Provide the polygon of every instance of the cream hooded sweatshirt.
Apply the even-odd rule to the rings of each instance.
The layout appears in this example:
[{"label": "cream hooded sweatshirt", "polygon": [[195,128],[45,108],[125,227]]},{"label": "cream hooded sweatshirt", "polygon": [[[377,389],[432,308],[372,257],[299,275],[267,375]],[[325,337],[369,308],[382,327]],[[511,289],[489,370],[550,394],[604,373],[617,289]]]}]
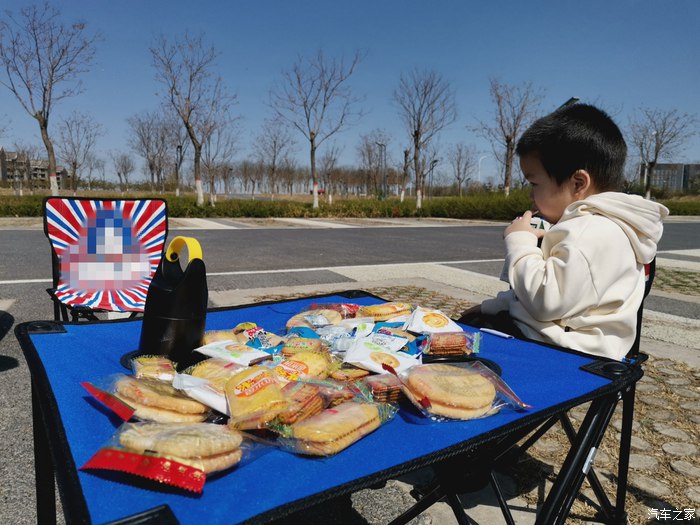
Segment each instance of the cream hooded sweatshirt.
[{"label": "cream hooded sweatshirt", "polygon": [[643,299],[645,279],[643,265],[653,260],[663,231],[663,220],[668,214],[668,208],[639,196],[606,191],[568,205],[560,220],[545,234],[539,249],[536,237],[528,232],[514,232],[505,237],[507,269],[511,288],[482,303],[482,312],[487,315],[507,310],[526,337],[619,360],[630,350],[636,336],[637,312]]}]

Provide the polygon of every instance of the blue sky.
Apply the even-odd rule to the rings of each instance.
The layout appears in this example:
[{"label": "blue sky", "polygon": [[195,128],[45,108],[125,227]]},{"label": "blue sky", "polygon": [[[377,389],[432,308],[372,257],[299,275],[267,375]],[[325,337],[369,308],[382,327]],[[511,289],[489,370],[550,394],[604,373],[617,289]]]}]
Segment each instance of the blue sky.
[{"label": "blue sky", "polygon": [[[263,119],[271,114],[265,103],[270,87],[299,56],[311,56],[320,46],[327,55],[350,57],[357,49],[366,54],[351,82],[356,94],[364,96],[367,113],[358,124],[335,137],[336,144],[342,148],[341,163],[354,164],[360,135],[381,128],[391,137],[388,153],[396,162],[409,141],[391,97],[400,75],[416,67],[437,69],[453,86],[457,96],[459,118],[439,139],[443,149],[456,142],[473,143],[482,154],[490,153],[490,146],[471,131],[476,119],[490,121],[494,107],[489,96],[489,78],[509,84],[529,82],[545,93],[543,109],[553,109],[573,95],[610,111],[621,127],[626,127],[630,117],[641,106],[700,114],[700,3],[696,0],[642,0],[532,1],[306,0],[194,1],[168,0],[63,0],[58,4],[66,21],[85,20],[89,29],[103,35],[92,71],[83,77],[85,93],[56,107],[49,128],[56,136],[58,120],[75,109],[91,114],[107,132],[97,146],[104,158],[112,150],[127,151],[127,117],[157,108],[159,102],[149,48],[158,34],[170,37],[187,32],[200,33],[220,51],[219,72],[239,100],[234,112],[243,118],[239,160],[250,154],[250,140],[257,135]],[[37,124],[22,109],[6,88],[0,86],[0,118],[12,125],[0,142],[9,150],[15,141],[40,144]],[[689,142],[677,161],[700,162],[700,138]],[[492,156],[482,163],[482,177],[496,176],[497,167]],[[303,166],[308,156],[303,137],[298,134],[298,157]],[[5,0],[2,8],[16,11],[27,2]]]}]

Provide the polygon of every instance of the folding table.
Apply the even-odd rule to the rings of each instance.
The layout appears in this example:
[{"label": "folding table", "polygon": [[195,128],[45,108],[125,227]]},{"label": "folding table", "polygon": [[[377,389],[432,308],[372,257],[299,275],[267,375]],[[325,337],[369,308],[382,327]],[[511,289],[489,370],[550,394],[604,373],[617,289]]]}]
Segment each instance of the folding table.
[{"label": "folding table", "polygon": [[[208,479],[201,494],[196,495],[167,487],[144,483],[120,473],[78,470],[112,436],[120,422],[98,403],[80,386],[81,381],[95,382],[114,373],[125,372],[119,358],[138,347],[141,319],[88,323],[29,322],[18,325],[16,332],[31,371],[39,522],[48,523],[55,519],[53,480],[55,474],[67,523],[188,523],[227,524],[243,522],[264,522],[287,516],[324,501],[445,460],[458,455],[474,454],[579,405],[592,401],[550,494],[540,511],[545,524],[569,512],[566,502],[576,494],[619,399],[642,375],[641,367],[631,367],[528,341],[483,335],[480,355],[499,364],[506,384],[532,409],[520,411],[505,409],[493,416],[467,421],[436,422],[409,416],[400,410],[392,420],[340,453],[328,458],[310,458],[271,448],[254,460]],[[272,332],[283,334],[286,320],[315,303],[349,302],[362,305],[379,303],[383,300],[360,291],[210,310],[207,315],[207,329],[226,329],[248,320]]]}]

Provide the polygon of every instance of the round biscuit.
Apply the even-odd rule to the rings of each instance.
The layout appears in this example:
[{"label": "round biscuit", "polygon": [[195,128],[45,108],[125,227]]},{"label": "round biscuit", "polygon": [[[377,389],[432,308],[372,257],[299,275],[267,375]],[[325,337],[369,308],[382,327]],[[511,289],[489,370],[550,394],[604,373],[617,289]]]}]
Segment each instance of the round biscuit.
[{"label": "round biscuit", "polygon": [[201,422],[205,420],[208,415],[204,413],[200,414],[188,414],[160,408],[141,404],[133,400],[127,399],[115,393],[116,397],[134,409],[134,416],[142,420],[163,423],[192,423]]},{"label": "round biscuit", "polygon": [[116,392],[127,399],[143,405],[156,407],[183,413],[196,414],[201,414],[209,411],[207,406],[186,396],[175,389],[171,384],[158,380],[142,378],[138,379],[131,376],[123,376],[116,382],[115,387]]},{"label": "round biscuit", "polygon": [[121,445],[130,450],[140,453],[149,450],[160,454],[176,456],[182,458],[197,458],[216,455],[232,451],[239,448],[242,441],[242,436],[239,432],[224,425],[209,423],[176,424],[158,423],[133,423],[128,425],[119,434],[119,441]]},{"label": "round biscuit", "polygon": [[426,364],[416,366],[410,369],[407,379],[408,389],[418,398],[427,398],[431,403],[459,409],[480,409],[487,405],[490,406],[496,394],[494,385],[486,378],[476,372],[464,368],[441,364]]}]

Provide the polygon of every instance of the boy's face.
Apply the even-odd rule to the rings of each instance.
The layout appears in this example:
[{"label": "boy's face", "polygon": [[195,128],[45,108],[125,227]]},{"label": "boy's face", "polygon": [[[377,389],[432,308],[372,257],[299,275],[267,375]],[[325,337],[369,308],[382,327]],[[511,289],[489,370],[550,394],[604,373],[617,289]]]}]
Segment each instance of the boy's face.
[{"label": "boy's face", "polygon": [[531,198],[541,217],[553,224],[558,222],[567,206],[582,197],[575,190],[572,178],[560,185],[547,173],[542,164],[539,155],[535,153],[531,153],[521,156],[520,161],[520,167],[525,177],[531,185]]}]

